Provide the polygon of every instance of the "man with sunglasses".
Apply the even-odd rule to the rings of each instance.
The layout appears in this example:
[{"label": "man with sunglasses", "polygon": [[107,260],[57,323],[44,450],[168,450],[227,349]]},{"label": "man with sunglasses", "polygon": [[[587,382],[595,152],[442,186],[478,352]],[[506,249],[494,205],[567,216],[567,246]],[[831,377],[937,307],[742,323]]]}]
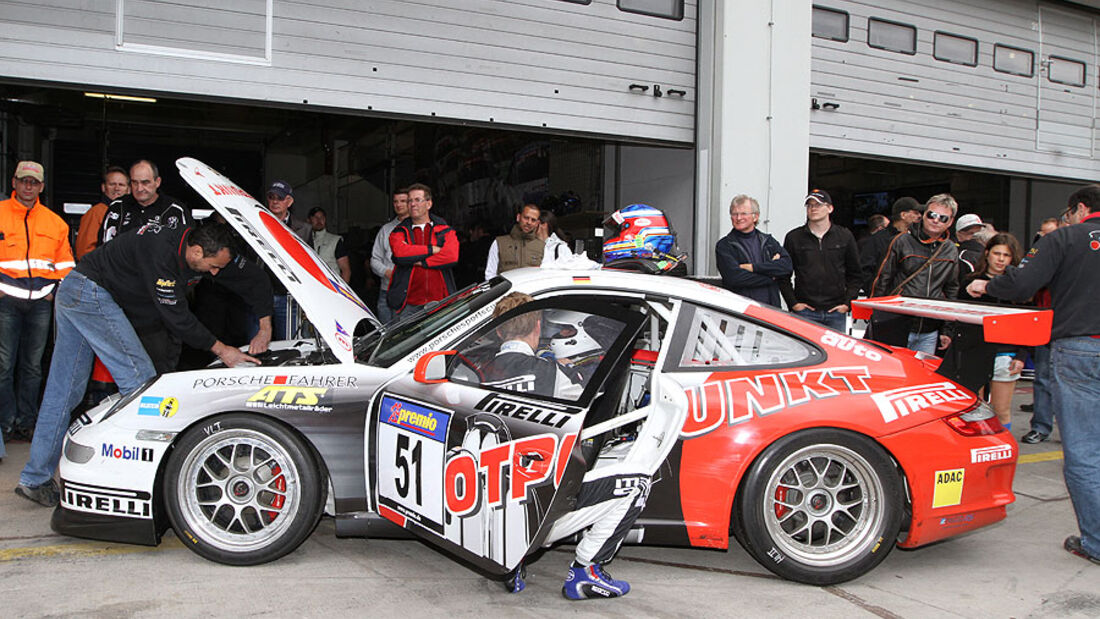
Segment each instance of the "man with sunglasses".
[{"label": "man with sunglasses", "polygon": [[[958,250],[948,233],[958,209],[957,201],[949,194],[943,193],[929,198],[920,225],[911,225],[907,233],[899,234],[892,239],[872,286],[871,296],[901,295],[936,299],[955,299],[959,290],[957,258]],[[908,320],[907,336],[904,342],[890,340],[884,343],[905,346],[916,351],[934,354],[939,342],[940,321],[915,317]]]},{"label": "man with sunglasses", "polygon": [[[9,199],[0,201],[0,423],[7,438],[30,439],[35,425],[42,374],[41,364],[49,332],[53,294],[57,285],[75,265],[69,242],[69,227],[60,217],[40,202],[39,197],[44,188],[44,168],[39,162],[22,161],[17,164],[12,180],[13,191]],[[5,455],[0,442],[0,460]]]}]

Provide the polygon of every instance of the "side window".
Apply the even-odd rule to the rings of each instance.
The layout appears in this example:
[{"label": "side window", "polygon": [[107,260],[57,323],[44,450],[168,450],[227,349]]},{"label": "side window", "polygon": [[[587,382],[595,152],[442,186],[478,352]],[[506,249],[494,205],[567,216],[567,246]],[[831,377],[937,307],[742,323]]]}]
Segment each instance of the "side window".
[{"label": "side window", "polygon": [[849,39],[849,14],[844,11],[814,5],[812,11],[812,36],[846,43]]},{"label": "side window", "polygon": [[778,366],[802,363],[822,358],[823,354],[815,348],[794,337],[743,318],[696,306],[685,322],[678,327],[683,336],[683,349],[678,354],[679,369],[712,369],[754,366]]},{"label": "side window", "polygon": [[538,308],[524,311],[522,306],[519,312],[506,314],[457,347],[457,353],[448,370],[448,378],[453,382],[576,402],[584,392],[612,343],[617,340],[626,328],[626,324],[614,318],[571,309]]},{"label": "side window", "polygon": [[1029,50],[995,43],[993,66],[995,71],[1031,78],[1034,74],[1034,54]]},{"label": "side window", "polygon": [[933,57],[940,61],[974,67],[978,65],[978,40],[971,38],[939,31],[934,32]]},{"label": "side window", "polygon": [[917,32],[915,26],[877,18],[868,18],[867,42],[870,47],[912,55],[916,54]]},{"label": "side window", "polygon": [[1064,57],[1053,55],[1049,57],[1048,74],[1049,81],[1056,83],[1073,86],[1082,87],[1086,84],[1086,66],[1084,62]]}]

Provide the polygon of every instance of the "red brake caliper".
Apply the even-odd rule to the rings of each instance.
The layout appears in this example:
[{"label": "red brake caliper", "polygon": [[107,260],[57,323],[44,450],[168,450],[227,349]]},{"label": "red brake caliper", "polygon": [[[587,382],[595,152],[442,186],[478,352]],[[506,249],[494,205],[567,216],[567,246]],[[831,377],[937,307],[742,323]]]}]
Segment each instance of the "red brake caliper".
[{"label": "red brake caliper", "polygon": [[784,505],[786,501],[788,489],[782,486],[778,486],[776,489],[775,496],[774,510],[777,518],[782,519],[790,510],[790,508]]},{"label": "red brake caliper", "polygon": [[[287,484],[284,476],[281,475],[281,468],[276,464],[272,466],[271,474],[274,479],[274,489],[281,493],[285,493]],[[276,509],[281,509],[285,501],[285,494],[276,494],[271,501],[271,506]],[[279,514],[273,511],[266,511],[265,513],[269,525]]]}]

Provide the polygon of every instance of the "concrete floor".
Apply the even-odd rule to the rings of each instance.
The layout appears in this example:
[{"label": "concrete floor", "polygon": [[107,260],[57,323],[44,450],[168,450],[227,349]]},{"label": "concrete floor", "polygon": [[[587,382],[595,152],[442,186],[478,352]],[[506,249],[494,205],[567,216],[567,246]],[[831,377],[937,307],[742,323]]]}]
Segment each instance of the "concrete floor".
[{"label": "concrete floor", "polygon": [[[809,587],[773,577],[737,546],[728,552],[626,546],[612,566],[615,576],[629,581],[634,590],[622,600],[569,602],[558,591],[572,551],[567,547],[547,552],[529,568],[528,589],[516,596],[419,542],[334,538],[332,520],[327,518],[299,550],[274,563],[247,569],[213,564],[186,550],[171,533],[157,549],[86,541],[55,535],[49,528],[50,510],[33,505],[12,492],[29,447],[26,443],[11,444],[0,468],[0,617],[116,617],[299,616],[514,617],[571,614],[599,616],[786,617],[1100,617],[1100,567],[1062,551],[1062,539],[1077,529],[1061,474],[1061,445],[1056,436],[1040,445],[1022,445],[1015,485],[1017,497],[1005,521],[966,536],[913,551],[893,551],[882,564],[863,578],[834,587]],[[1018,437],[1026,432],[1028,415],[1017,412],[1014,433]],[[1030,400],[1030,383],[1021,382],[1016,404]]]}]

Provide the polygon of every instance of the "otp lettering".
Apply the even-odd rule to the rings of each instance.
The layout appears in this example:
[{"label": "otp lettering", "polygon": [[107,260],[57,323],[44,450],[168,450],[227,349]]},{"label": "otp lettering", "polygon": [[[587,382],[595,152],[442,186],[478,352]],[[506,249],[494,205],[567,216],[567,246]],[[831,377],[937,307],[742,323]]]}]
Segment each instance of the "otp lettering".
[{"label": "otp lettering", "polygon": [[748,377],[741,377],[711,382],[688,389],[689,411],[680,435],[685,438],[701,436],[717,429],[724,424],[733,425],[787,408],[848,393],[871,393],[866,381],[870,374],[866,366],[785,372]]},{"label": "otp lettering", "polygon": [[[577,434],[566,435],[559,444],[557,435],[543,434],[504,443],[482,450],[476,459],[472,453],[465,451],[456,452],[446,461],[444,477],[445,501],[448,511],[460,517],[475,513],[483,503],[490,508],[499,506],[506,500],[524,503],[529,488],[547,480],[553,475],[555,485],[559,483],[576,440]],[[478,479],[484,479],[484,497],[480,496],[483,488]]]}]

